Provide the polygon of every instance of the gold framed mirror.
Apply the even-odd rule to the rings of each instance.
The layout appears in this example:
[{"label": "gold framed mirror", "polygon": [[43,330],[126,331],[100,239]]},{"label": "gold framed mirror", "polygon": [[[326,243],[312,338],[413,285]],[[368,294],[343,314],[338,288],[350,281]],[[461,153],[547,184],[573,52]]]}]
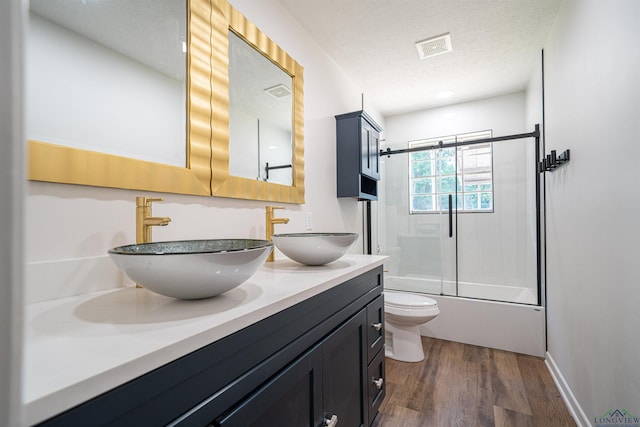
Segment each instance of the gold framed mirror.
[{"label": "gold framed mirror", "polygon": [[[186,165],[182,167],[62,145],[32,139],[28,141],[28,176],[30,180],[172,193],[215,196],[289,203],[304,203],[304,168],[303,69],[299,64],[237,11],[225,0],[187,0],[187,24],[186,153]],[[292,77],[293,90],[292,173],[291,186],[232,176],[229,172],[229,82],[228,33],[231,30]]]},{"label": "gold framed mirror", "polygon": [[[213,154],[212,159],[212,194],[216,196],[304,204],[304,133],[303,70],[304,68],[225,0],[213,0],[212,35],[212,62],[222,66],[213,69],[212,83],[214,94],[223,94],[227,97],[221,97],[213,103],[212,128],[222,130],[213,132],[212,139]],[[228,95],[229,79],[229,31],[231,31],[289,75],[292,80],[292,182],[291,186],[231,175],[229,171],[229,99]]]},{"label": "gold framed mirror", "polygon": [[41,141],[28,140],[28,177],[32,180],[106,187],[198,195],[210,195],[211,169],[210,165],[211,149],[211,130],[210,126],[211,108],[209,101],[211,97],[210,72],[210,24],[211,8],[208,2],[201,0],[192,0],[183,4],[187,11],[187,47],[186,64],[187,69],[186,108],[186,141],[176,141],[176,144],[182,144],[186,153],[185,167],[138,159]]}]

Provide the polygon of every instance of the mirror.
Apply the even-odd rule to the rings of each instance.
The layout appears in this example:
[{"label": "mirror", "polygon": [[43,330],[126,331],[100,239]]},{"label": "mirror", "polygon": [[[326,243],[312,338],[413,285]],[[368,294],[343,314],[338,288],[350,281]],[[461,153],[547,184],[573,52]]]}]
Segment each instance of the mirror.
[{"label": "mirror", "polygon": [[229,169],[230,175],[288,185],[292,185],[292,78],[285,72],[238,36],[233,31],[229,31]]},{"label": "mirror", "polygon": [[[204,195],[304,204],[304,172],[303,149],[304,130],[303,107],[303,69],[298,63],[224,0],[186,0],[189,4],[179,2],[186,10],[187,31],[186,46],[186,94],[186,138],[175,135],[169,139],[181,139],[161,156],[157,151],[156,140],[160,138],[155,131],[160,122],[159,115],[140,104],[127,114],[141,119],[127,122],[117,119],[112,127],[127,134],[145,118],[150,119],[146,126],[142,126],[135,141],[114,149],[113,138],[100,142],[99,117],[87,126],[88,136],[72,138],[80,143],[66,142],[50,133],[42,131],[29,136],[29,179],[43,181],[185,194]],[[259,175],[248,178],[230,172],[230,153],[234,145],[229,142],[230,99],[229,94],[229,30],[283,71],[291,81],[291,144],[289,177],[277,179],[277,183],[256,179]],[[93,72],[86,72],[75,64],[71,72],[76,76],[86,77],[94,86],[83,89],[92,99],[99,86]],[[133,102],[132,97],[144,98],[135,86],[122,94],[119,103],[107,110],[115,114],[127,103]],[[135,17],[134,23],[122,24],[107,18],[109,32],[125,34],[129,28],[139,26]],[[64,128],[79,128],[85,120],[70,111],[64,114]],[[260,162],[280,165],[280,159],[262,153]],[[108,0],[95,3],[97,15],[102,13],[101,5],[105,3],[124,4],[137,3]],[[153,12],[157,2],[145,0],[146,8]],[[53,9],[69,0],[45,0],[54,2]],[[180,112],[170,113],[178,119],[185,117],[183,108]],[[28,89],[34,96],[41,95],[40,89]],[[31,113],[27,111],[27,121],[31,127]],[[34,67],[27,63],[27,73]],[[135,152],[123,151],[133,146]],[[185,127],[183,122],[173,128]],[[51,54],[56,54],[52,49],[45,49]],[[57,93],[53,98],[65,97]],[[151,67],[143,62],[141,67]],[[78,0],[83,4],[94,3]]]},{"label": "mirror", "polygon": [[27,38],[26,117],[29,145],[29,178],[33,180],[200,195],[210,195],[210,110],[211,89],[209,84],[210,30],[210,7],[202,0],[193,0],[187,9],[186,1],[162,0],[88,2],[64,0],[30,0],[30,30]]},{"label": "mirror", "polygon": [[[304,161],[303,157],[304,129],[303,104],[303,69],[298,63],[225,0],[213,0],[214,12],[212,18],[212,39],[216,41],[212,47],[213,63],[226,63],[212,78],[213,93],[226,93],[230,97],[213,106],[213,129],[231,129],[230,133],[214,132],[212,136],[213,155],[212,160],[212,194],[217,196],[292,203],[304,203]],[[257,152],[250,149],[242,150],[242,143],[235,140],[236,128],[234,123],[236,119],[230,115],[232,104],[237,102],[232,87],[236,75],[231,76],[227,73],[231,69],[229,50],[230,44],[232,50],[239,46],[243,49],[253,50],[250,54],[261,56],[282,82],[291,84],[291,99],[285,102],[293,108],[285,107],[292,115],[288,120],[291,125],[291,152],[286,154],[281,158],[271,157],[266,154],[256,154],[247,167],[241,167],[241,173],[234,169],[237,161],[234,151],[240,151],[241,156]],[[272,166],[283,166],[290,157],[292,168],[275,169],[269,173],[284,172],[291,175],[278,180],[278,183],[264,181],[262,174],[267,161]],[[257,118],[253,117],[253,126],[247,126],[257,134]],[[262,171],[255,171],[259,156]],[[260,86],[259,91],[263,92],[268,86]],[[257,139],[247,145],[253,144],[257,148]],[[263,144],[268,151],[271,145]],[[253,80],[257,73],[253,70]],[[255,99],[248,103],[256,103]],[[240,108],[246,109],[246,104]],[[288,119],[279,119],[284,122]],[[261,74],[263,69],[260,65]]]},{"label": "mirror", "polygon": [[186,167],[186,11],[185,2],[172,0],[124,2],[113,1],[89,2],[78,0],[31,0],[27,60],[26,92],[27,122],[26,134],[30,139],[182,167]]}]

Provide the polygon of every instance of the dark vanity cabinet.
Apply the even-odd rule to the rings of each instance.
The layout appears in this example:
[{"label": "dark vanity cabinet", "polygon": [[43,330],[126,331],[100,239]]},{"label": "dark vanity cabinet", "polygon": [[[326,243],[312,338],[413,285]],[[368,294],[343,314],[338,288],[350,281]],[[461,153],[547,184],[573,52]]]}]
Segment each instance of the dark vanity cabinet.
[{"label": "dark vanity cabinet", "polygon": [[106,393],[43,423],[48,426],[205,426],[316,427],[332,425],[343,427],[367,427],[372,423],[385,394],[384,373],[384,329],[382,285],[382,266],[371,270],[263,320]]},{"label": "dark vanity cabinet", "polygon": [[377,183],[380,177],[380,161],[379,157],[380,145],[380,133],[382,129],[364,110],[336,116],[337,156],[337,197],[354,197],[360,200],[377,200]]},{"label": "dark vanity cabinet", "polygon": [[329,424],[332,419],[339,421],[339,425],[352,426],[367,426],[363,401],[366,390],[366,365],[363,357],[366,341],[365,310],[361,310],[358,314],[346,322],[257,391],[253,393],[227,414],[215,422],[215,426],[227,427],[260,426],[270,425],[286,427],[307,426],[311,427]]}]

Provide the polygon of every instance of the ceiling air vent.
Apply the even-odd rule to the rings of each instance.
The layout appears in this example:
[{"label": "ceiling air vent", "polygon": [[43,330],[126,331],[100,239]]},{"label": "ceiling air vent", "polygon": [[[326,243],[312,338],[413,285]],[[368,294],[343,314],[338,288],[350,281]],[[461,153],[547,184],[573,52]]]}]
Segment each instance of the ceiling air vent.
[{"label": "ceiling air vent", "polygon": [[274,86],[264,89],[265,92],[276,98],[282,98],[291,95],[291,91],[289,88],[282,84],[277,84],[279,85]]},{"label": "ceiling air vent", "polygon": [[422,41],[416,42],[416,47],[420,58],[424,59],[446,53],[451,52],[452,50],[451,37],[449,32],[445,34],[428,39]]}]

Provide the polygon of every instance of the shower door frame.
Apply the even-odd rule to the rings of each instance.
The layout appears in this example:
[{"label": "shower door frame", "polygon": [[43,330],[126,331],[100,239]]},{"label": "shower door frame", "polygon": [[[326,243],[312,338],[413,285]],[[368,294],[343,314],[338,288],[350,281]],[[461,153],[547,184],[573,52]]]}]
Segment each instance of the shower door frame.
[{"label": "shower door frame", "polygon": [[[542,306],[542,263],[543,259],[542,250],[542,225],[541,202],[541,188],[539,164],[541,147],[540,140],[541,136],[540,125],[536,124],[532,132],[472,140],[462,142],[442,143],[435,145],[393,150],[389,148],[385,150],[380,150],[380,156],[390,156],[396,154],[410,153],[424,151],[439,149],[473,145],[503,141],[522,139],[534,138],[535,142],[534,150],[535,156],[535,163],[534,167],[535,179],[535,186],[536,210],[535,214],[536,230],[536,270],[537,304],[522,304],[533,306]],[[371,236],[371,207],[370,202],[367,202],[366,210],[367,220],[367,235]],[[371,254],[370,236],[367,253]],[[458,287],[457,266],[456,267],[456,291]]]}]

